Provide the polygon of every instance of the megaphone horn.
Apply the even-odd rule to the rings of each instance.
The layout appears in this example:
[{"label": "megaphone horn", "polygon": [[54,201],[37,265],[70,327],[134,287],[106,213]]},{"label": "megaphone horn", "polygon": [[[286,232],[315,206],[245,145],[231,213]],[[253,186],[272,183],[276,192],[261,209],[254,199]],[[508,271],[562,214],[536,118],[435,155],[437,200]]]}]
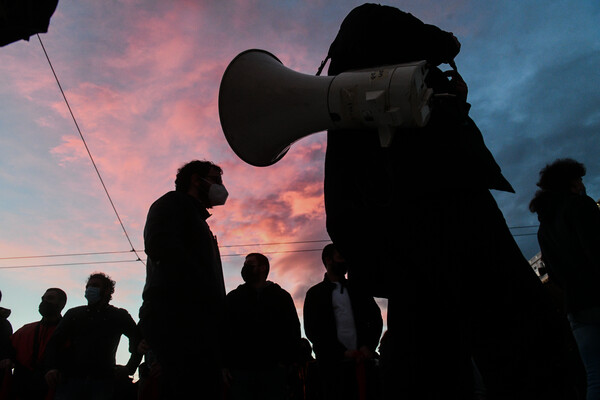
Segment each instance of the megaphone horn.
[{"label": "megaphone horn", "polygon": [[243,52],[234,58],[227,68],[221,81],[219,93],[219,113],[222,129],[231,148],[242,160],[254,166],[266,166],[274,164],[284,156],[295,141],[314,133],[329,129],[368,128],[378,128],[382,146],[387,146],[391,143],[393,129],[400,127],[420,127],[427,124],[430,112],[428,104],[433,90],[428,89],[424,81],[427,71],[425,61],[346,73],[326,77],[303,74],[287,68],[272,54],[263,50],[252,49]]}]

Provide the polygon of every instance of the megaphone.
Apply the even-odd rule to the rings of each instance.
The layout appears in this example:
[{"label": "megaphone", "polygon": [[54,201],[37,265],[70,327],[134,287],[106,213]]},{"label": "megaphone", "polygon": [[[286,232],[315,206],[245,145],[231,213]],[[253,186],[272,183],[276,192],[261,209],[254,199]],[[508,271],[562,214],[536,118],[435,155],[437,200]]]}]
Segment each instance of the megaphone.
[{"label": "megaphone", "polygon": [[421,61],[413,63],[379,67],[374,69],[349,72],[327,77],[307,75],[286,68],[276,56],[264,50],[252,49],[241,53],[233,59],[224,73],[219,89],[219,113],[222,129],[231,148],[243,161],[254,166],[269,166],[280,160],[294,142],[311,134],[330,129],[378,128],[381,146],[390,146],[395,128],[406,127],[421,127],[427,124],[430,113],[429,102],[433,91],[426,86],[424,79],[427,73],[426,62]]}]

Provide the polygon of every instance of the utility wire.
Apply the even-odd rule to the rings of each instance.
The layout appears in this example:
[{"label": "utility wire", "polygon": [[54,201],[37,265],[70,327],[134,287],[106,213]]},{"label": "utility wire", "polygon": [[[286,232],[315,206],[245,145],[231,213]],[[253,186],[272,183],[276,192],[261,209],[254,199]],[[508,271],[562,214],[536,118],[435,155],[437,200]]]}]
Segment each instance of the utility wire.
[{"label": "utility wire", "polygon": [[301,241],[279,242],[273,242],[248,244],[226,245],[218,246],[221,248],[242,247],[255,246],[276,245],[297,244],[314,243],[325,242],[329,242],[332,240],[328,239],[323,239],[319,240],[313,240]]},{"label": "utility wire", "polygon": [[103,261],[89,262],[71,263],[49,264],[30,265],[16,266],[1,266],[0,269],[15,269],[34,268],[53,267],[72,266],[89,265],[104,264],[121,263],[125,263],[138,262],[142,260],[125,260]]},{"label": "utility wire", "polygon": [[[137,250],[134,249],[130,250],[96,252],[76,253],[55,254],[22,256],[0,257],[0,260],[13,260],[24,259],[47,258],[72,257],[86,256],[103,255],[115,254],[134,253],[139,257],[138,252],[142,252],[144,250]],[[250,247],[255,246],[285,245],[329,242],[331,239],[321,239],[319,240],[293,241],[285,242],[275,242],[255,243],[228,245],[220,245],[219,248]],[[530,225],[528,226],[523,226],[509,227],[509,229],[534,228],[540,225]],[[513,234],[514,237],[521,236],[532,236],[537,234],[535,233],[523,233],[521,234]],[[283,253],[287,251],[276,251],[272,252],[262,252],[266,254],[274,254]],[[227,256],[240,255],[242,254],[224,254],[223,257]]]},{"label": "utility wire", "polygon": [[[76,119],[44,45],[38,33],[37,35],[38,39],[58,86],[70,114],[88,155],[105,193],[116,216],[127,240],[132,250],[126,251],[96,252],[46,255],[11,257],[1,257],[0,260],[23,259],[61,257],[119,254],[133,252],[138,259],[134,260],[101,261],[81,263],[47,264],[19,266],[0,266],[1,269],[36,268],[43,267],[66,266],[114,263],[133,262],[141,262],[145,265],[135,248],[106,186],[85,139]],[[330,241],[329,239],[318,240],[287,242],[262,243],[229,245],[218,246],[224,248],[256,246],[296,244],[307,243],[314,243]],[[295,250],[283,251],[263,252],[263,254],[275,254],[305,252],[319,251],[323,249],[309,249],[307,250]],[[509,227],[509,229],[517,229],[537,227],[539,225],[523,226]],[[226,254],[221,257],[237,256],[241,256],[245,254]],[[512,236],[524,236],[535,235],[533,234],[515,234]]]},{"label": "utility wire", "polygon": [[[144,261],[139,259],[137,260],[122,260],[76,263],[49,264],[14,266],[0,266],[0,269],[19,269],[30,268],[53,267],[72,266],[87,265],[102,264],[125,263]],[[288,250],[284,251],[272,251],[262,252],[262,254],[285,254],[294,253],[313,252],[322,251],[322,247],[317,249]],[[245,256],[248,254],[242,253],[232,253],[230,254],[221,254],[221,257],[232,257]],[[111,254],[122,253],[126,253],[126,251],[121,251],[118,252],[83,253],[82,255]],[[526,236],[535,235],[535,233],[529,234],[518,234],[512,236]],[[237,246],[242,247],[248,245],[232,245],[227,247],[233,247]],[[3,259],[15,259],[16,257],[11,258],[0,258]],[[309,242],[322,242],[320,241],[306,241]],[[51,256],[37,256],[40,257],[53,257]],[[289,242],[292,243],[304,243],[302,242]],[[32,258],[30,257],[20,257],[23,258]],[[225,247],[224,245],[219,247]]]},{"label": "utility wire", "polygon": [[[144,261],[142,260],[115,260],[111,261],[88,262],[74,263],[69,263],[47,264],[32,265],[12,266],[0,266],[0,269],[19,269],[30,268],[53,267],[73,266],[86,265],[102,264],[125,263]],[[294,253],[311,252],[322,251],[322,247],[318,249],[310,249],[296,250],[280,251],[262,252],[262,254],[273,254]],[[221,257],[229,257],[246,256],[246,253],[239,253],[237,254],[234,253],[230,254],[222,254]]]},{"label": "utility wire", "polygon": [[[262,252],[262,254],[276,254],[295,253],[310,252],[317,251],[321,251],[324,249],[320,248],[318,249],[312,249],[294,250],[274,251],[272,251]],[[245,256],[248,254],[244,253],[239,253],[241,254],[227,254],[221,255],[221,257],[240,256]]]},{"label": "utility wire", "polygon": [[[144,260],[139,259],[139,255],[137,260],[125,260],[105,261],[78,263],[48,264],[33,265],[13,266],[0,266],[0,269],[11,269],[30,268],[49,267],[68,266],[81,265],[102,264],[115,263],[134,262],[141,261],[144,265]],[[6,257],[0,258],[0,260],[25,259],[53,257],[79,256],[117,254],[135,252],[135,250],[131,250],[129,251],[101,252],[72,254],[54,255],[29,256],[15,257]],[[311,243],[330,241],[325,239],[323,240],[301,241],[274,243],[244,244],[224,246],[219,246],[220,248],[229,247],[241,247],[261,245],[286,244]],[[270,251],[262,252],[262,254],[279,254],[296,253],[322,251],[322,249],[317,249],[288,250],[276,251]],[[221,254],[221,257],[228,257],[245,256],[245,253],[233,253],[229,254]],[[522,234],[513,234],[513,236],[532,236],[537,234],[535,233],[526,233]]]},{"label": "utility wire", "polygon": [[0,257],[0,260],[10,260],[23,259],[46,258],[71,257],[76,256],[104,255],[111,254],[117,254],[130,253],[135,250],[128,250],[126,251],[116,251],[98,252],[80,253],[60,254],[40,255],[24,256],[4,257]]},{"label": "utility wire", "polygon": [[[34,258],[48,258],[61,257],[84,256],[96,255],[119,254],[135,252],[141,252],[145,250],[124,250],[122,251],[89,252],[85,253],[72,253],[58,254],[42,255],[20,256],[4,257],[0,257],[0,260],[29,259]],[[330,242],[330,239],[322,239],[320,240],[294,241],[284,242],[272,242],[260,243],[246,244],[224,245],[218,247],[220,248],[246,247],[255,246],[282,245],[295,244],[317,243],[322,242]]]},{"label": "utility wire", "polygon": [[137,257],[137,261],[143,262],[135,249],[119,214],[110,195],[106,186],[89,149],[86,141],[79,126],[64,92],[44,45],[39,34],[37,34],[38,39],[48,62],[59,88],[71,116],[93,166],[115,214],[124,233],[126,238],[129,243],[132,250]]}]

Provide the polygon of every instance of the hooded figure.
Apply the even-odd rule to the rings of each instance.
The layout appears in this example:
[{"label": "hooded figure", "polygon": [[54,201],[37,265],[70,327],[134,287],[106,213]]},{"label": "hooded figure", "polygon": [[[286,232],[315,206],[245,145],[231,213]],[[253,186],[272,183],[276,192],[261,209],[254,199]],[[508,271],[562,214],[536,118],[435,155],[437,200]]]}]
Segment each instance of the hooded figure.
[{"label": "hooded figure", "polygon": [[519,250],[489,189],[513,191],[485,144],[480,131],[469,117],[466,85],[456,71],[442,72],[436,65],[453,62],[461,46],[453,35],[393,7],[365,3],[348,13],[329,51],[329,75],[360,69],[424,60],[430,65],[426,83],[434,92],[430,122],[425,127],[398,129],[389,148],[380,147],[377,129],[333,130],[328,131],[324,190],[328,232],[336,247],[349,263],[349,278],[375,296],[389,298],[388,322],[391,353],[384,356],[392,360],[385,386],[387,398],[467,398],[472,395],[473,377],[472,356],[487,386],[489,399],[504,395],[514,398],[563,398],[562,358],[551,349],[561,349],[562,342],[553,332],[560,323],[537,277]]}]

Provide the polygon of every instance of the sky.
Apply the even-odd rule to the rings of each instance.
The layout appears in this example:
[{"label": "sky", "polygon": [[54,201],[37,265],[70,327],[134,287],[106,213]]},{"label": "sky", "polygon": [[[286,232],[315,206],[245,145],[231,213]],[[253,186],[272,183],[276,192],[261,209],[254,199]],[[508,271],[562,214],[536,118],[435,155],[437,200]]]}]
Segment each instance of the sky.
[{"label": "sky", "polygon": [[[239,53],[250,48],[265,49],[278,57],[287,68],[313,76],[348,11],[364,2],[344,0],[239,0],[235,1],[151,0],[60,0],[47,34],[39,34],[77,122],[73,121],[37,36],[0,48],[0,289],[3,294],[1,305],[12,310],[10,320],[14,329],[40,318],[36,308],[46,288],[59,287],[68,292],[67,308],[84,304],[85,279],[94,271],[107,272],[118,284],[111,304],[127,309],[137,322],[145,276],[143,230],[148,207],[172,187],[177,168],[193,159],[208,159],[222,166],[229,197],[225,206],[213,208],[209,223],[220,243],[227,292],[242,284],[240,273],[245,253],[262,252],[271,260],[270,278],[292,294],[302,321],[302,306],[307,289],[322,280],[321,248],[328,242],[323,199],[323,173],[326,133],[316,133],[297,142],[283,159],[273,166],[261,168],[245,164],[229,148],[220,126],[217,103],[220,80],[229,62]],[[527,210],[541,167],[558,158],[571,157],[587,165],[585,182],[589,196],[600,198],[600,31],[600,3],[595,0],[497,0],[449,1],[413,0],[385,2],[456,35],[463,46],[455,61],[469,88],[470,114],[516,193],[493,193],[525,257],[532,258],[539,250],[535,233],[538,218]],[[80,129],[97,167],[98,175],[76,127]],[[387,302],[379,300],[385,319]]]}]

